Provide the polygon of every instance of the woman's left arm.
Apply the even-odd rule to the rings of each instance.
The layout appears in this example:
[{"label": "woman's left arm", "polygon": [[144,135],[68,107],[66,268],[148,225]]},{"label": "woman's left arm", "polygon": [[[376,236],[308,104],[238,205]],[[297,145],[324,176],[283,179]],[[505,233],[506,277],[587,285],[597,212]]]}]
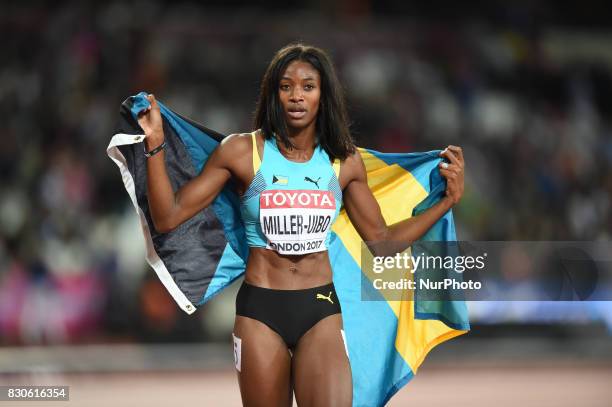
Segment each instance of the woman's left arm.
[{"label": "woman's left arm", "polygon": [[[391,225],[387,225],[382,215],[379,205],[368,186],[365,166],[358,151],[345,160],[341,173],[341,178],[346,177],[346,185],[343,192],[344,204],[349,218],[364,241],[372,243],[379,242],[402,242],[407,247],[426,233],[428,229],[461,199],[464,187],[464,162],[461,148],[450,145],[439,156],[446,158],[450,163],[441,162],[439,166],[440,173],[447,181],[446,196],[437,203],[422,213]],[[372,246],[378,251],[383,250],[378,246]]]}]

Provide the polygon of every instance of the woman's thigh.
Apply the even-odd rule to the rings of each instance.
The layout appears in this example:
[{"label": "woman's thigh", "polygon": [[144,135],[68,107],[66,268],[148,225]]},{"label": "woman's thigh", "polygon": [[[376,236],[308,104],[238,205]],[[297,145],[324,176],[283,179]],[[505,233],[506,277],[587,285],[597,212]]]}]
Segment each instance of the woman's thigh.
[{"label": "woman's thigh", "polygon": [[300,407],[350,407],[352,403],[352,380],[350,366],[341,332],[342,326],[341,314],[334,314],[321,320],[302,336],[298,343],[293,356],[293,374],[296,400]]},{"label": "woman's thigh", "polygon": [[243,406],[250,407],[284,407],[291,406],[293,397],[291,383],[291,357],[284,342],[277,333],[261,322],[247,317],[236,316],[234,330],[234,353],[236,360],[236,365]]}]

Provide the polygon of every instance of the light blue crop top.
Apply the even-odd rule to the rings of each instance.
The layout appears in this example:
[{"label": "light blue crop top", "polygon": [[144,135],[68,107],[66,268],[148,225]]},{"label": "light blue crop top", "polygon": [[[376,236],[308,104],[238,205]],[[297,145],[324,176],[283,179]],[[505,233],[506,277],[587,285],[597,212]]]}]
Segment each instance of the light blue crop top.
[{"label": "light blue crop top", "polygon": [[331,237],[331,228],[342,206],[342,192],[338,181],[340,166],[340,162],[337,158],[332,165],[328,155],[320,145],[316,147],[313,155],[308,162],[294,162],[285,158],[279,150],[275,139],[265,139],[262,160],[257,150],[256,131],[252,133],[254,178],[241,199],[240,210],[246,233],[248,247],[265,247],[283,254],[302,254],[327,250]]}]

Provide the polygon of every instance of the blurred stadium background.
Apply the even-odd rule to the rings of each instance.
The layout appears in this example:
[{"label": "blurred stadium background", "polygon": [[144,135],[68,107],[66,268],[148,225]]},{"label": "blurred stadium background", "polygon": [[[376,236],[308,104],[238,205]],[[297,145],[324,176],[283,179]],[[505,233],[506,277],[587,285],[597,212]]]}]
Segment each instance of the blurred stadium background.
[{"label": "blurred stadium background", "polygon": [[[239,406],[240,398],[232,362],[231,341],[236,284],[191,317],[181,312],[144,261],[144,248],[136,217],[115,166],[104,151],[114,131],[120,102],[141,90],[150,91],[174,110],[225,133],[249,131],[260,79],[275,50],[292,41],[302,40],[327,49],[334,59],[347,94],[357,144],[383,151],[424,151],[455,143],[465,149],[467,168],[465,196],[455,211],[460,240],[610,240],[612,229],[612,28],[608,2],[502,1],[476,2],[339,1],[265,2],[265,6],[251,2],[218,0],[206,2],[134,1],[1,3],[0,10],[1,56],[0,81],[0,384],[70,384],[72,405],[168,405]],[[612,406],[612,308],[609,303],[479,303],[470,304],[473,332],[435,349],[414,379],[394,397],[389,405],[554,406]]]}]

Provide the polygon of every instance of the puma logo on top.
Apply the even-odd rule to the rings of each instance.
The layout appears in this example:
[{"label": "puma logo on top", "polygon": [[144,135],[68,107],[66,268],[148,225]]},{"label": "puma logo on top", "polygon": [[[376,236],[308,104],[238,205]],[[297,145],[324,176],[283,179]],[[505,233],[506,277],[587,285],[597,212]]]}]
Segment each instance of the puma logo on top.
[{"label": "puma logo on top", "polygon": [[318,293],[317,292],[316,299],[320,299],[329,301],[332,304],[334,304],[331,298],[332,291],[330,291],[327,297],[322,294]]},{"label": "puma logo on top", "polygon": [[307,176],[304,179],[305,181],[313,183],[317,186],[317,189],[319,189],[319,187],[318,183],[321,177],[319,177],[316,181]]}]

